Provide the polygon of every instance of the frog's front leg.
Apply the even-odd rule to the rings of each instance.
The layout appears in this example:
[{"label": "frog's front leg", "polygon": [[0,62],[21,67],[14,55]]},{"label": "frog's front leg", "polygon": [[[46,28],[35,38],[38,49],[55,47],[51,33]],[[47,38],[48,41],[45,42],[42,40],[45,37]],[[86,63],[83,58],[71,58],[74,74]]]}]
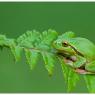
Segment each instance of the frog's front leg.
[{"label": "frog's front leg", "polygon": [[[86,70],[88,69],[84,67],[89,66],[85,64],[87,63],[87,62],[85,58],[80,56],[76,55],[76,59],[74,63],[73,61],[73,65],[74,71],[80,74],[94,74],[94,73],[90,71],[92,70],[90,67],[91,70],[89,71],[90,70]],[[95,66],[95,61],[94,63],[94,68]],[[91,67],[92,65],[93,64],[90,65]],[[94,69],[95,71],[95,68]]]},{"label": "frog's front leg", "polygon": [[86,59],[80,56],[76,56],[77,58],[77,59],[74,63],[73,61],[73,65],[74,71],[80,74],[86,74],[88,72],[85,71],[85,67]]},{"label": "frog's front leg", "polygon": [[95,61],[93,61],[91,62],[86,64],[85,66],[85,70],[86,70],[95,74]]},{"label": "frog's front leg", "polygon": [[86,74],[87,73],[84,68],[85,68],[86,59],[80,56],[76,55],[69,57],[69,59],[65,59],[64,57],[64,61],[68,66],[73,67],[71,68],[75,70],[74,71],[80,74]]},{"label": "frog's front leg", "polygon": [[85,58],[78,55],[76,55],[76,60],[74,60],[73,65],[74,68],[79,68],[84,66],[86,62],[86,59]]}]

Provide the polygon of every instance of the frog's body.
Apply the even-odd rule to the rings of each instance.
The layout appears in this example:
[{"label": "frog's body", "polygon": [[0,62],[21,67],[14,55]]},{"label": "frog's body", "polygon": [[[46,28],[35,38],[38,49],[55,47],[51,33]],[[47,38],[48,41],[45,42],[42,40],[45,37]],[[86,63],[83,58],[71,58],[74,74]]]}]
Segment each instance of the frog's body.
[{"label": "frog's body", "polygon": [[[77,51],[79,51],[85,58],[89,60],[95,60],[95,45],[90,41],[88,39],[85,39],[85,38],[80,38],[80,37],[77,37],[77,38],[71,38],[67,40],[68,43],[70,43],[70,46],[74,47]],[[65,41],[66,41],[66,40]]]},{"label": "frog's body", "polygon": [[73,55],[77,57],[77,58],[76,62],[73,62],[74,65],[72,66],[75,68],[79,68],[84,65],[85,69],[86,70],[91,72],[95,72],[95,46],[92,42],[85,38],[77,37],[75,37],[73,32],[67,32],[63,34],[64,35],[59,36],[57,40],[54,42],[54,46],[57,50],[63,52],[64,54],[64,52],[72,56],[73,56]]}]

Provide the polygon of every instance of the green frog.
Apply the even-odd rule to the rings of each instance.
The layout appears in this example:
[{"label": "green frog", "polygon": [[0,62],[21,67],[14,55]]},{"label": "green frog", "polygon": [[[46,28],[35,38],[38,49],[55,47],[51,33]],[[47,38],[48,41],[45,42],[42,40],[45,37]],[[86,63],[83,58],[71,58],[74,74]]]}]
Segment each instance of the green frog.
[{"label": "green frog", "polygon": [[95,74],[95,46],[92,42],[85,38],[80,37],[76,37],[74,32],[70,31],[68,32],[67,32],[58,37],[53,43],[54,48],[58,51],[58,53],[64,57],[64,62],[73,68],[77,73],[84,74]]}]

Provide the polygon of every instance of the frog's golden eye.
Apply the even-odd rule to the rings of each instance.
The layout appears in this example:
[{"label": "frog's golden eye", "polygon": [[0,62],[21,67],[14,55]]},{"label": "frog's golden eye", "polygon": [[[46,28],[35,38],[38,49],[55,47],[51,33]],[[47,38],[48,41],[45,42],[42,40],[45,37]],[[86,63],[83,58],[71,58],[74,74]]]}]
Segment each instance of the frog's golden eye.
[{"label": "frog's golden eye", "polygon": [[68,43],[67,42],[63,42],[62,45],[62,46],[67,47],[68,47]]}]

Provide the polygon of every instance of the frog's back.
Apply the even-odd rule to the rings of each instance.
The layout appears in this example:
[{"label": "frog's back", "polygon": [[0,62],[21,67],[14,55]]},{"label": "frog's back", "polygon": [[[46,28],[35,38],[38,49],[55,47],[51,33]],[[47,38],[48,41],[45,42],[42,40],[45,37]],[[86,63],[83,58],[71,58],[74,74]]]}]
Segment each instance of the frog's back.
[{"label": "frog's back", "polygon": [[90,59],[95,59],[95,46],[92,42],[85,38],[77,37],[78,38],[73,38],[70,40],[69,41],[73,47],[74,47],[79,51],[86,57]]}]

